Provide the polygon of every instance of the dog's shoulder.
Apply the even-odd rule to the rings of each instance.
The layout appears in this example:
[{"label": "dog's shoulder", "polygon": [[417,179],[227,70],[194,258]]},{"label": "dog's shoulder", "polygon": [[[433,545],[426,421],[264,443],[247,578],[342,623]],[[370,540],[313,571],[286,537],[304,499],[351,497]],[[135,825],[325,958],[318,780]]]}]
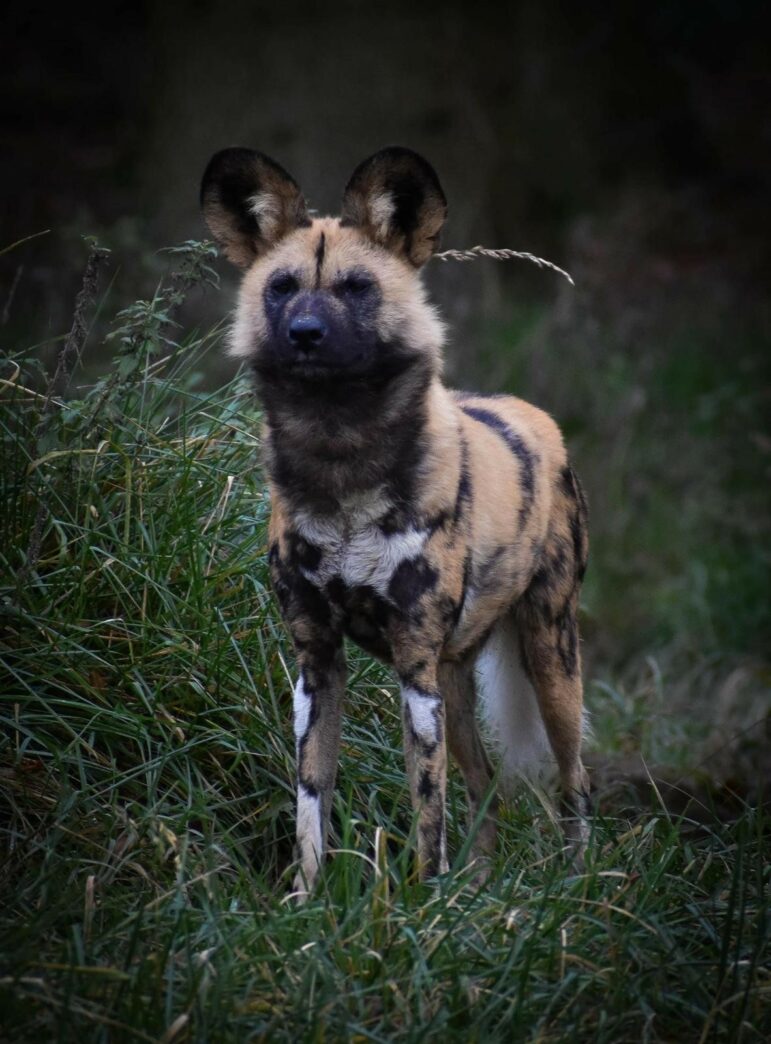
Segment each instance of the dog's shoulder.
[{"label": "dog's shoulder", "polygon": [[505,394],[486,395],[464,391],[454,391],[454,398],[466,420],[467,427],[473,430],[473,421],[485,424],[510,441],[515,435],[540,455],[545,461],[562,466],[566,461],[566,452],[561,431],[551,415],[541,408],[513,395]]}]

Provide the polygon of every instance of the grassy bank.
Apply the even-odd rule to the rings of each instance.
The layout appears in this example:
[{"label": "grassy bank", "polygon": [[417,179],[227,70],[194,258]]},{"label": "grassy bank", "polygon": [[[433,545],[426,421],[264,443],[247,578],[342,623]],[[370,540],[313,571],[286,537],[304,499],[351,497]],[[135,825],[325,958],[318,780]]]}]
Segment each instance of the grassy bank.
[{"label": "grassy bank", "polygon": [[[653,428],[633,406],[641,372],[598,371],[601,388],[576,376],[567,420],[576,458],[595,505],[595,550],[584,615],[597,758],[613,770],[614,757],[634,755],[673,773],[665,783],[696,798],[676,809],[655,780],[643,803],[619,787],[601,793],[588,871],[572,877],[559,858],[559,835],[534,794],[524,794],[505,811],[492,883],[480,890],[463,874],[464,804],[457,778],[450,785],[450,845],[458,866],[434,888],[412,877],[409,815],[395,687],[387,672],[351,649],[351,685],[334,818],[334,849],[320,896],[299,910],[283,902],[291,874],[293,819],[290,654],[267,584],[265,528],[268,507],[258,464],[259,416],[246,380],[204,392],[199,378],[208,352],[219,350],[220,331],[200,335],[174,326],[175,311],[190,288],[209,277],[207,253],[190,246],[164,290],[118,314],[106,350],[115,358],[102,380],[46,405],[46,381],[30,358],[5,358],[2,373],[2,648],[0,1035],[10,1041],[452,1040],[761,1041],[771,1032],[771,981],[768,960],[768,821],[745,780],[714,779],[709,744],[717,718],[703,711],[740,670],[743,693],[759,691],[765,677],[754,625],[766,595],[740,580],[759,576],[761,552],[754,540],[737,539],[704,558],[724,482],[736,482],[745,535],[756,523],[753,482],[714,462],[724,423],[675,423],[671,408]],[[687,440],[696,489],[712,488],[714,499],[684,510],[680,486],[659,491],[652,511],[629,511],[630,482],[680,473],[659,463],[668,423]],[[751,381],[734,385],[726,412],[758,410]],[[626,619],[624,594],[637,582],[633,619]],[[610,400],[633,429],[622,428],[602,405]],[[703,641],[704,620],[713,620],[721,640]],[[687,577],[706,573],[696,598]]]}]

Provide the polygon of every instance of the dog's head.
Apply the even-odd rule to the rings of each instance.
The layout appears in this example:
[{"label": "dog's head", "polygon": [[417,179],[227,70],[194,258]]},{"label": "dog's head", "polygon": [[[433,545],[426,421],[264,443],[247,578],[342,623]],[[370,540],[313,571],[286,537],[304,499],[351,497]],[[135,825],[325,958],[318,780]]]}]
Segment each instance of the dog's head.
[{"label": "dog's head", "polygon": [[231,354],[249,360],[262,378],[302,382],[385,381],[417,364],[437,369],[444,327],[427,299],[419,271],[436,249],[448,207],[433,167],[406,147],[388,147],[358,165],[345,188],[340,218],[311,218],[299,186],[283,168],[260,152],[232,147],[215,154],[206,169],[201,186],[201,203],[207,226],[229,260],[245,271],[231,336]]}]

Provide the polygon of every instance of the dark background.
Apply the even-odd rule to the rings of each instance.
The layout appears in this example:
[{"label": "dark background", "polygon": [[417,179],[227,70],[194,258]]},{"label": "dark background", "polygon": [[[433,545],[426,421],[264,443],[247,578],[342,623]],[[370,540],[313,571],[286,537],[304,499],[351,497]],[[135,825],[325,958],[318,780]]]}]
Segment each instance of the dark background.
[{"label": "dark background", "polygon": [[[347,176],[360,159],[387,143],[404,143],[425,153],[440,173],[451,204],[445,246],[507,245],[567,261],[588,221],[638,209],[642,236],[654,236],[658,279],[665,280],[718,264],[749,293],[763,289],[771,218],[769,23],[761,3],[720,1],[616,5],[529,0],[508,5],[435,3],[264,3],[202,0],[187,3],[109,3],[91,6],[11,3],[5,18],[2,60],[3,244],[50,228],[49,236],[0,259],[5,284],[23,263],[8,321],[39,339],[58,334],[67,321],[80,260],[72,251],[80,233],[95,233],[116,250],[127,281],[141,284],[136,267],[161,247],[204,234],[197,210],[198,179],[211,153],[228,144],[247,144],[273,155],[299,179],[314,207],[334,211]],[[446,267],[433,280],[457,318],[497,314],[508,294],[554,295],[556,284],[521,265]]]},{"label": "dark background", "polygon": [[[230,144],[250,145],[275,157],[302,185],[313,207],[335,211],[346,178],[360,159],[389,142],[410,145],[430,158],[451,202],[445,247],[506,246],[546,256],[573,272],[577,287],[523,263],[430,264],[427,277],[453,328],[447,359],[453,382],[518,393],[552,412],[561,423],[592,504],[593,553],[583,609],[588,673],[609,677],[626,698],[695,706],[722,731],[768,705],[769,572],[767,491],[771,470],[768,285],[771,212],[769,20],[761,2],[569,3],[529,0],[504,6],[429,2],[289,4],[199,0],[185,4],[103,4],[94,10],[12,3],[4,19],[1,68],[3,246],[50,229],[0,256],[0,330],[6,351],[34,346],[49,363],[69,324],[87,250],[79,237],[92,233],[112,249],[111,278],[87,349],[87,373],[109,362],[102,335],[116,309],[152,291],[167,264],[161,248],[206,235],[196,206],[200,176],[211,153]],[[235,280],[222,263],[224,294],[199,291],[185,313],[184,323],[205,328],[226,314]],[[220,356],[207,379],[222,380],[233,368]]]}]

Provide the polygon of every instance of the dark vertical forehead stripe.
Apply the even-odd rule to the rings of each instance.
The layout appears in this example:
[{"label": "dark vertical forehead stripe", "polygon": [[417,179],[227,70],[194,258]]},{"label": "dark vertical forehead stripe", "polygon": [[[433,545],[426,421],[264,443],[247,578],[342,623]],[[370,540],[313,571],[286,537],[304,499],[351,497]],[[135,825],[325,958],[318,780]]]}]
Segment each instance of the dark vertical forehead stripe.
[{"label": "dark vertical forehead stripe", "polygon": [[322,230],[315,252],[316,272],[316,288],[320,287],[321,277],[321,272],[323,265],[325,256],[326,244],[325,234]]},{"label": "dark vertical forehead stripe", "polygon": [[503,440],[519,462],[521,482],[523,493],[523,503],[520,513],[520,524],[524,524],[531,509],[534,496],[535,470],[536,457],[519,434],[511,429],[498,415],[489,410],[461,402],[461,408],[465,414],[477,421],[486,425],[496,432]]}]

